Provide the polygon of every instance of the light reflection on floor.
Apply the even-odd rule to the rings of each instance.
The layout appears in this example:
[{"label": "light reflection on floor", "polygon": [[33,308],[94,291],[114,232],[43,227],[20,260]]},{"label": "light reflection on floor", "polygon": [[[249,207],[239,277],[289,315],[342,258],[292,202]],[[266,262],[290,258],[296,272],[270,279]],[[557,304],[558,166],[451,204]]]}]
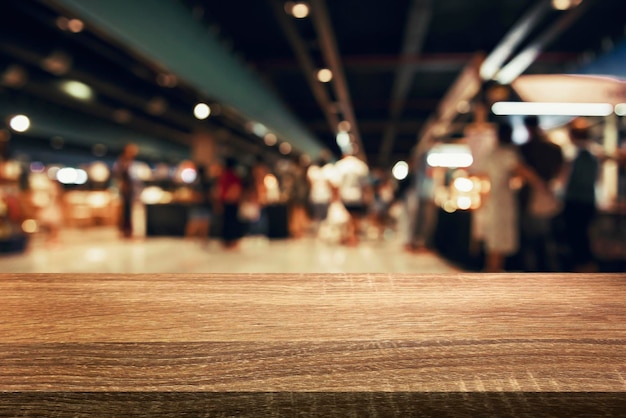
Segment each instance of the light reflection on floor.
[{"label": "light reflection on floor", "polygon": [[11,255],[0,255],[0,272],[94,272],[117,273],[200,273],[205,272],[234,273],[405,273],[437,273],[459,271],[434,254],[410,254],[403,251],[401,242],[397,240],[363,242],[358,247],[348,247],[323,243],[311,238],[280,240],[249,238],[243,240],[238,250],[224,250],[216,240],[206,244],[183,238],[159,237],[128,241],[119,239],[116,230],[109,228],[95,228],[79,230],[65,230],[56,244],[45,243],[42,238],[34,237],[26,253]]}]

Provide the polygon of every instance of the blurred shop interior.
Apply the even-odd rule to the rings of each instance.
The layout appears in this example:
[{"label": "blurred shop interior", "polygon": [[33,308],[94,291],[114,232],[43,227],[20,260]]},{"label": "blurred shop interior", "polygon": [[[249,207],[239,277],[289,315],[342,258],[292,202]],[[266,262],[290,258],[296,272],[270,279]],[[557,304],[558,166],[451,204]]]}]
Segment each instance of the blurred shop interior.
[{"label": "blurred shop interior", "polygon": [[[280,240],[301,240],[303,253],[321,243],[332,249],[370,246],[380,256],[415,257],[425,252],[461,270],[482,271],[485,264],[485,249],[473,234],[475,218],[490,196],[491,183],[477,164],[495,145],[499,124],[511,124],[515,147],[529,141],[524,119],[535,114],[547,140],[561,148],[566,167],[578,154],[569,129],[573,120],[584,120],[590,139],[589,149],[600,164],[595,185],[595,212],[589,231],[595,271],[626,271],[626,3],[622,0],[508,0],[294,1],[272,0],[215,1],[207,0],[4,0],[0,6],[0,270],[15,268],[7,264],[34,251],[54,252],[59,246],[96,244],[106,229],[119,245],[141,245],[167,236],[171,251],[191,236],[219,242],[223,237],[228,201],[217,208],[218,191],[230,160],[241,187],[239,217],[246,207],[249,218],[238,238],[270,247]],[[323,171],[351,156],[368,167],[357,184],[364,195],[359,223],[345,221],[355,213],[333,206],[343,170]],[[538,270],[576,271],[562,210],[550,219],[552,265]],[[128,143],[136,147],[129,164],[129,181],[135,192],[125,213],[123,182],[116,171]],[[311,198],[312,176],[322,177],[331,185],[324,216],[318,216]],[[519,253],[508,253],[505,270],[531,271]],[[568,181],[558,177],[549,186],[562,204]],[[125,215],[133,226],[126,236],[117,233]],[[227,246],[206,244],[206,253],[230,250]],[[523,179],[513,176],[509,187],[521,191]],[[332,216],[345,220],[337,228],[325,221]],[[81,237],[75,245],[68,236]]]}]

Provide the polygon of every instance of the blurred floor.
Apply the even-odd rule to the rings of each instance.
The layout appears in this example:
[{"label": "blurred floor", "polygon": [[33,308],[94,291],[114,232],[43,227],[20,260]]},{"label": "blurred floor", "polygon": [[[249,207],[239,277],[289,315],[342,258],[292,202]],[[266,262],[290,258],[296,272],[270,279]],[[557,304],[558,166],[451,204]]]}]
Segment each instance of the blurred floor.
[{"label": "blurred floor", "polygon": [[20,254],[0,255],[0,272],[50,272],[154,273],[163,272],[179,273],[208,272],[231,273],[349,273],[437,273],[454,272],[459,270],[433,253],[411,254],[403,251],[400,240],[362,242],[358,247],[348,247],[322,243],[310,238],[268,241],[260,238],[245,238],[238,250],[224,250],[216,240],[205,244],[189,239],[169,237],[152,237],[141,240],[126,241],[119,239],[117,231],[111,227],[90,229],[63,230],[57,243],[46,243],[42,237],[35,237],[31,242],[27,251]]}]

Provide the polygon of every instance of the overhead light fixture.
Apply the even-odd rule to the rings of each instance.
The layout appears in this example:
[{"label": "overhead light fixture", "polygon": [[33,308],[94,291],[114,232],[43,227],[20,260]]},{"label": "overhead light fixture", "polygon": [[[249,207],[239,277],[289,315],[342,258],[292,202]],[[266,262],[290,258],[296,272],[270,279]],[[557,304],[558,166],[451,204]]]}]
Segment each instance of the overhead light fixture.
[{"label": "overhead light fixture", "polygon": [[25,85],[28,79],[28,75],[26,71],[23,67],[19,65],[13,64],[6,69],[2,75],[1,81],[4,85],[15,88],[19,88]]},{"label": "overhead light fixture", "polygon": [[529,47],[528,49],[518,55],[499,71],[495,79],[501,84],[510,84],[528,68],[533,63],[540,53],[539,48],[533,47]]},{"label": "overhead light fixture", "polygon": [[407,162],[405,161],[398,161],[394,166],[392,170],[392,175],[393,175],[395,179],[400,181],[405,179],[408,175],[409,171],[409,167]]},{"label": "overhead light fixture", "polygon": [[292,151],[292,147],[289,143],[285,142],[284,142],[280,144],[279,148],[279,152],[284,155],[288,155]]},{"label": "overhead light fixture", "polygon": [[333,76],[332,72],[330,69],[324,68],[320,69],[317,73],[317,77],[320,82],[326,83],[331,81]]},{"label": "overhead light fixture", "polygon": [[9,125],[14,131],[19,132],[24,132],[28,130],[30,126],[30,119],[25,115],[19,114],[21,115],[16,115],[11,118],[9,124]]},{"label": "overhead light fixture", "polygon": [[251,129],[252,127],[252,132],[259,137],[264,137],[268,132],[268,131],[267,127],[260,123],[253,123]]},{"label": "overhead light fixture", "polygon": [[211,112],[211,110],[209,106],[205,103],[198,103],[194,108],[194,115],[197,119],[202,120],[208,118]]},{"label": "overhead light fixture", "polygon": [[583,0],[552,0],[552,5],[554,9],[559,10],[567,10],[575,7],[581,4]]},{"label": "overhead light fixture", "polygon": [[70,56],[64,52],[60,51],[53,51],[49,56],[44,59],[42,63],[42,67],[47,71],[55,75],[59,76],[64,74],[68,72],[72,64],[72,60]]},{"label": "overhead light fixture", "polygon": [[86,101],[92,99],[94,95],[92,88],[86,84],[79,81],[71,80],[69,81],[61,82],[61,89],[67,94],[77,99]]},{"label": "overhead light fixture", "polygon": [[342,121],[338,123],[338,130],[341,131],[349,132],[351,128],[351,125],[349,121],[345,120]]},{"label": "overhead light fixture", "polygon": [[310,9],[308,3],[304,2],[299,2],[289,1],[285,3],[285,11],[296,18],[301,19],[306,17],[309,15]]},{"label": "overhead light fixture", "polygon": [[74,33],[81,33],[84,28],[84,22],[79,19],[72,19],[68,21],[68,30]]},{"label": "overhead light fixture", "polygon": [[264,141],[267,146],[274,146],[277,142],[277,138],[275,134],[271,133],[267,133],[264,137]]},{"label": "overhead light fixture", "polygon": [[615,106],[615,113],[619,116],[626,116],[626,103],[620,103]]},{"label": "overhead light fixture", "polygon": [[492,112],[496,115],[538,115],[561,116],[610,116],[614,111],[614,107],[608,103],[559,103],[537,102],[497,102],[492,105]]},{"label": "overhead light fixture", "polygon": [[347,148],[350,144],[351,140],[349,132],[341,131],[337,133],[336,138],[337,145],[342,149],[343,149]]}]

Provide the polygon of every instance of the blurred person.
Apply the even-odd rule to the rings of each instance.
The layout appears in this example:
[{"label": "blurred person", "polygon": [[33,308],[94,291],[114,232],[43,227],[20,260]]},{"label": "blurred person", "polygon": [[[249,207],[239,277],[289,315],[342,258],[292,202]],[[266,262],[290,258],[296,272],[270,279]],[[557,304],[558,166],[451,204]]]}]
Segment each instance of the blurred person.
[{"label": "blurred person", "polygon": [[132,167],[139,150],[137,144],[129,143],[124,148],[114,165],[113,172],[119,191],[121,202],[121,209],[119,227],[124,238],[131,238],[133,234],[132,209],[137,192],[132,173]]},{"label": "blurred person", "polygon": [[205,165],[197,165],[197,176],[195,181],[192,186],[194,194],[194,204],[190,211],[188,222],[186,226],[186,236],[200,238],[204,244],[208,243],[211,219],[213,212],[213,203],[212,194],[213,184],[207,176],[207,171]]},{"label": "blurred person", "polygon": [[42,193],[46,193],[47,203],[39,210],[38,217],[41,228],[47,231],[47,241],[53,243],[58,242],[60,232],[63,222],[63,217],[60,200],[62,191],[58,181],[54,180],[48,179],[48,188]]},{"label": "blurred person", "polygon": [[367,213],[369,186],[369,169],[366,163],[350,153],[344,153],[343,157],[335,165],[336,177],[339,196],[344,206],[350,215],[347,240],[346,238],[346,244],[351,245],[356,245],[359,241],[359,234],[361,231],[361,224]]},{"label": "blurred person", "polygon": [[[484,174],[485,170],[484,164],[491,154],[498,143],[497,136],[497,124],[488,121],[489,107],[485,96],[490,88],[490,83],[486,83],[483,87],[485,89],[482,93],[480,100],[475,101],[472,106],[474,121],[466,126],[463,133],[472,155],[473,161],[471,165],[467,170],[470,176],[480,175]],[[486,216],[484,205],[480,205],[471,211],[471,216],[470,243],[469,250],[471,255],[479,256],[484,246],[484,240]]]},{"label": "blurred person", "polygon": [[565,223],[567,240],[570,247],[570,256],[574,271],[581,272],[592,272],[597,270],[593,254],[591,249],[590,228],[596,214],[596,204],[595,187],[599,174],[599,159],[589,150],[592,142],[587,121],[579,118],[572,121],[569,126],[570,139],[577,149],[576,157],[568,164],[564,197],[563,219]]},{"label": "blurred person", "polygon": [[309,192],[308,201],[310,208],[311,218],[313,222],[314,233],[317,234],[321,222],[326,219],[332,195],[331,185],[330,181],[333,175],[329,172],[334,169],[332,165],[323,157],[320,158],[309,166],[306,174],[309,185]]},{"label": "blurred person", "polygon": [[252,235],[256,235],[267,236],[269,231],[267,208],[268,202],[268,189],[265,183],[266,176],[270,173],[270,171],[267,165],[260,156],[255,161],[251,171],[252,181],[252,186],[250,190],[250,196],[251,202],[257,206],[257,212],[256,219],[251,222],[249,232]]},{"label": "blurred person", "polygon": [[512,127],[507,124],[502,124],[498,127],[497,142],[496,146],[485,160],[484,166],[485,172],[491,183],[490,193],[485,203],[484,239],[486,254],[484,270],[488,272],[504,272],[506,257],[515,254],[519,248],[518,225],[518,205],[516,193],[510,186],[510,182],[513,177],[520,175],[533,184],[542,185],[541,179],[523,163],[512,140]]},{"label": "blurred person", "polygon": [[294,163],[291,168],[289,175],[287,198],[289,229],[290,235],[295,238],[300,238],[304,236],[309,226],[309,218],[306,209],[308,201],[309,191],[309,187],[306,170],[300,164]]},{"label": "blurred person", "polygon": [[218,180],[217,188],[218,200],[218,208],[222,216],[221,237],[225,248],[231,249],[236,248],[240,238],[242,237],[242,225],[239,219],[239,208],[242,196],[243,187],[241,178],[236,172],[236,168],[238,164],[236,158],[228,157],[226,159],[224,168]]},{"label": "blurred person", "polygon": [[376,228],[377,236],[378,238],[382,238],[386,229],[391,223],[390,209],[395,199],[395,190],[393,182],[388,174],[381,170],[376,170],[375,174],[373,177],[373,198],[370,206],[371,214],[371,223]]},{"label": "blurred person", "polygon": [[437,215],[438,209],[434,201],[434,180],[430,173],[431,169],[428,165],[427,160],[427,152],[425,151],[420,153],[416,159],[413,189],[407,194],[408,226],[408,239],[405,247],[407,251],[417,253],[429,251],[428,249],[432,244],[432,240],[437,221]]},{"label": "blurred person", "polygon": [[[531,209],[531,200],[532,190],[531,185],[526,183],[519,192],[519,201],[521,213],[521,249],[520,254],[522,263],[526,271],[555,271],[559,269],[556,254],[552,228],[552,216],[537,216]],[[564,157],[560,146],[549,141],[539,126],[539,118],[535,116],[527,116],[523,119],[529,136],[527,142],[520,146],[520,152],[525,164],[535,172],[543,182],[549,185],[561,175],[564,164]]]}]

